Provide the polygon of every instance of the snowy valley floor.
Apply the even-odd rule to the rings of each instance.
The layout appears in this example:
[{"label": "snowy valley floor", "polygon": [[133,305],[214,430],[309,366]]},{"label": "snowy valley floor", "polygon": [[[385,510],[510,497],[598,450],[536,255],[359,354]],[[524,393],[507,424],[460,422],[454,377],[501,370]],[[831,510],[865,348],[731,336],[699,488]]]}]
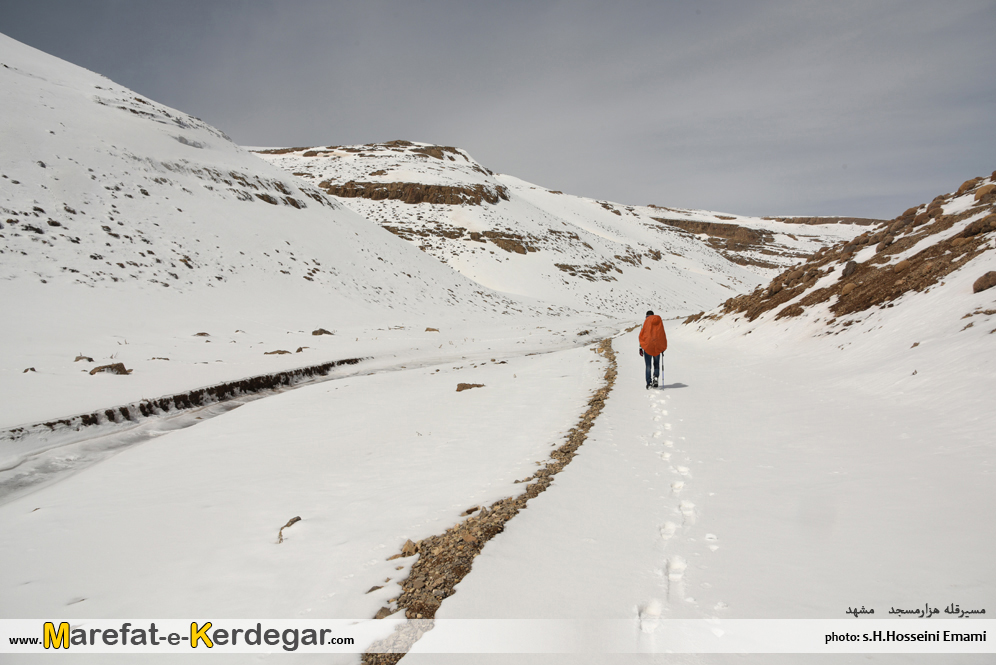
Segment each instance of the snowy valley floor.
[{"label": "snowy valley floor", "polygon": [[[428,632],[404,663],[605,662],[991,662],[991,656],[658,655],[670,619],[846,619],[848,607],[872,607],[884,619],[892,607],[984,607],[994,596],[992,509],[995,503],[991,380],[968,376],[965,386],[944,354],[873,353],[839,350],[829,340],[792,344],[719,333],[714,340],[671,321],[663,390],[645,390],[635,331],[614,339],[619,372],[614,390],[575,460],[486,546],[437,619],[573,619],[628,622],[631,654],[449,655],[430,653],[444,632]],[[5,619],[71,614],[74,618],[179,617],[366,619],[395,596],[415,557],[387,560],[403,543],[443,532],[466,508],[520,493],[515,480],[529,476],[576,422],[604,373],[605,360],[585,348],[491,361],[489,357],[339,379],[261,399],[187,429],[163,434],[50,486],[0,505],[0,612]],[[359,656],[295,656],[306,662],[358,662]],[[276,656],[222,657],[218,662],[263,662]],[[294,515],[302,517],[276,545],[277,530]],[[458,381],[485,385],[458,393]],[[911,630],[922,630],[924,620],[909,619]]]}]

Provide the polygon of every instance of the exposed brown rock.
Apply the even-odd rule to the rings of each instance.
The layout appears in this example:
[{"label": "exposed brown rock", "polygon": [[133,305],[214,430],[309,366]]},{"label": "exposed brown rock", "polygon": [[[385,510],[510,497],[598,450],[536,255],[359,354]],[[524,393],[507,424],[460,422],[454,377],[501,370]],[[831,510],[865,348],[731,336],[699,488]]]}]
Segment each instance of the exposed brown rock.
[{"label": "exposed brown rock", "polygon": [[114,363],[112,364],[104,365],[93,368],[90,372],[91,376],[97,373],[103,372],[121,375],[128,375],[133,371],[126,369],[124,363]]},{"label": "exposed brown rock", "polygon": [[278,538],[277,543],[279,544],[283,542],[283,536],[282,536],[284,529],[285,529],[302,520],[300,516],[295,516],[290,519],[278,532]]},{"label": "exposed brown rock", "polygon": [[460,392],[466,390],[481,387],[486,387],[482,384],[458,383],[456,390],[456,392]]},{"label": "exposed brown rock", "polygon": [[978,293],[993,287],[996,286],[996,271],[989,271],[976,280],[973,285],[973,293]]},{"label": "exposed brown rock", "polygon": [[276,354],[280,355],[285,354],[290,354],[290,352],[286,350],[274,350],[276,351],[264,352],[264,355],[272,355]]},{"label": "exposed brown rock", "polygon": [[440,332],[439,329],[431,327],[427,327],[424,332]]},{"label": "exposed brown rock", "polygon": [[312,336],[329,335],[334,335],[334,333],[327,330],[323,328],[318,329],[311,332]]},{"label": "exposed brown rock", "polygon": [[[803,266],[790,269],[775,277],[768,287],[725,301],[722,313],[743,313],[750,321],[767,311],[781,307],[777,316],[794,316],[814,304],[825,302],[839,296],[830,306],[831,313],[838,317],[874,306],[887,306],[909,290],[924,291],[986,250],[988,234],[996,230],[996,202],[984,197],[981,203],[957,214],[945,215],[942,208],[954,195],[937,196],[929,205],[910,208],[898,217],[845,243],[816,252]],[[988,215],[969,224],[957,237],[923,244],[925,238],[945,232],[957,223],[988,211]],[[829,272],[844,263],[839,281],[827,287],[815,289],[816,278]],[[855,252],[869,245],[876,245],[877,253],[865,263],[856,263],[851,258]],[[914,247],[921,246],[922,250],[892,266],[893,257]],[[968,191],[981,180],[977,179],[966,183],[962,192]],[[790,308],[784,305],[794,300]]]},{"label": "exposed brown rock", "polygon": [[349,181],[343,184],[336,184],[329,181],[322,181],[318,186],[331,195],[349,198],[364,198],[374,200],[399,200],[409,204],[422,203],[457,205],[463,204],[480,205],[484,202],[495,205],[501,200],[509,200],[508,189],[501,185],[490,187],[479,184],[471,186],[450,186],[400,182],[388,183],[380,183]]},{"label": "exposed brown rock", "polygon": [[974,188],[984,178],[978,177],[966,181],[961,185],[957,191],[957,195],[961,195]]}]

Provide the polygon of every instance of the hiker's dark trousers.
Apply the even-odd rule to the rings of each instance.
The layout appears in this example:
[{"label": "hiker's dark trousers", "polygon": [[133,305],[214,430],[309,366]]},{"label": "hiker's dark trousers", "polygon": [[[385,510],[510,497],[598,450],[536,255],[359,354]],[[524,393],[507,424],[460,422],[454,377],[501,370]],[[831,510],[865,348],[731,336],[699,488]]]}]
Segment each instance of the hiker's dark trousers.
[{"label": "hiker's dark trousers", "polygon": [[660,369],[661,355],[651,356],[644,351],[644,356],[646,368],[646,382],[649,386],[652,380],[651,365],[653,362],[653,378],[658,378],[660,375]]}]

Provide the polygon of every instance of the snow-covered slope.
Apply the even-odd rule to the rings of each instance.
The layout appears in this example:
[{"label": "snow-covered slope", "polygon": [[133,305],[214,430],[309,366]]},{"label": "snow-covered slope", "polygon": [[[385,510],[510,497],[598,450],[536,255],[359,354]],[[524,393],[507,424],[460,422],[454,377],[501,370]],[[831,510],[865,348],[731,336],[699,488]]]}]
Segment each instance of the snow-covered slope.
[{"label": "snow-covered slope", "polygon": [[524,295],[572,307],[629,315],[650,306],[670,312],[689,312],[754,286],[778,269],[832,242],[856,236],[865,220],[810,224],[650,206],[627,206],[550,191],[511,176],[492,173],[461,149],[399,140],[378,144],[308,148],[257,149],[262,157],[328,193],[363,215],[482,284],[502,292]]},{"label": "snow-covered slope", "polygon": [[966,338],[977,338],[976,343],[992,344],[996,312],[996,257],[996,171],[991,176],[969,179],[953,192],[937,196],[932,202],[907,209],[903,214],[846,242],[821,250],[805,262],[788,269],[752,293],[729,299],[722,307],[690,317],[686,323],[697,323],[703,329],[728,328],[739,333],[789,331],[796,335],[830,337],[833,343],[854,344],[861,333],[872,333],[877,339],[894,332],[912,343],[924,336],[960,345]]},{"label": "snow-covered slope", "polygon": [[[126,403],[227,380],[335,359],[388,353],[388,348],[363,348],[364,340],[375,341],[377,328],[408,325],[411,331],[435,326],[450,336],[462,320],[511,321],[505,314],[545,317],[562,312],[558,307],[528,305],[485,288],[366,220],[325,194],[232,143],[222,132],[188,115],[146,99],[98,75],[0,35],[0,289],[5,314],[0,365],[0,391],[7,403],[0,425],[8,426]],[[80,371],[119,361],[134,373],[127,378],[92,376]],[[339,334],[311,336],[318,327]]]}]

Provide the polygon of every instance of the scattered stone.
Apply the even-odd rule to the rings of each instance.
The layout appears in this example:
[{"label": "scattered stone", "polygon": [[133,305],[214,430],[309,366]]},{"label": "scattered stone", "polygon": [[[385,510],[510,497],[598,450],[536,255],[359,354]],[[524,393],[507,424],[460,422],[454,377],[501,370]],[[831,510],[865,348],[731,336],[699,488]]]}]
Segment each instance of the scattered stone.
[{"label": "scattered stone", "polygon": [[426,327],[425,331],[423,332],[440,332],[439,329],[430,327]]},{"label": "scattered stone", "polygon": [[480,506],[475,506],[468,509],[461,513],[461,516],[467,516],[479,510]]},{"label": "scattered stone", "polygon": [[276,351],[264,352],[264,355],[285,354],[290,354],[290,352],[286,350],[274,350]]},{"label": "scattered stone", "polygon": [[456,390],[456,392],[460,392],[469,389],[481,387],[485,387],[484,384],[476,384],[462,383],[458,383]]},{"label": "scattered stone", "polygon": [[842,278],[847,278],[856,271],[857,267],[857,263],[853,260],[847,262],[844,267],[842,271]]},{"label": "scattered stone", "polygon": [[978,177],[966,181],[961,185],[957,191],[957,195],[962,195],[976,186],[984,178]]},{"label": "scattered stone", "polygon": [[33,367],[29,367],[22,371],[24,372],[21,373],[36,372],[35,368]]},{"label": "scattered stone", "polygon": [[365,594],[368,594],[372,592],[383,588],[383,584],[379,586],[374,586],[369,589]]},{"label": "scattered stone", "polygon": [[193,336],[202,337],[208,337],[210,336],[209,333],[205,332],[201,332],[197,333]]},{"label": "scattered stone", "polygon": [[312,336],[327,335],[334,335],[334,333],[327,330],[323,328],[318,329],[311,332]]},{"label": "scattered stone", "polygon": [[377,620],[383,619],[395,613],[398,610],[392,610],[387,607],[381,607],[377,612],[373,618]]},{"label": "scattered stone", "polygon": [[295,516],[290,519],[278,532],[278,539],[277,543],[279,544],[283,542],[283,538],[282,534],[285,529],[302,520],[300,516]]},{"label": "scattered stone", "polygon": [[996,184],[989,184],[979,187],[975,194],[975,201],[979,201],[991,192],[996,190]]},{"label": "scattered stone", "polygon": [[996,230],[996,214],[991,214],[984,218],[968,224],[961,234],[962,237],[970,237],[989,231]]},{"label": "scattered stone", "polygon": [[418,546],[412,541],[408,538],[402,548],[402,556],[407,557],[415,555],[418,551]]},{"label": "scattered stone", "polygon": [[74,362],[78,362],[82,360],[88,362],[94,362],[93,358],[91,357],[85,356],[81,354],[82,355],[78,355],[75,359]]},{"label": "scattered stone", "polygon": [[976,280],[973,286],[973,293],[978,293],[986,290],[996,285],[996,271],[989,271]]},{"label": "scattered stone", "polygon": [[127,375],[133,372],[131,370],[127,369],[123,363],[114,363],[107,365],[99,366],[91,370],[89,374],[93,375],[100,372],[103,372],[121,375]]},{"label": "scattered stone", "polygon": [[295,353],[299,353],[304,352],[302,351],[311,347],[305,347],[301,346],[303,347],[298,347],[298,348]]},{"label": "scattered stone", "polygon": [[919,342],[914,342],[910,348],[917,348],[915,347],[919,346]]}]

